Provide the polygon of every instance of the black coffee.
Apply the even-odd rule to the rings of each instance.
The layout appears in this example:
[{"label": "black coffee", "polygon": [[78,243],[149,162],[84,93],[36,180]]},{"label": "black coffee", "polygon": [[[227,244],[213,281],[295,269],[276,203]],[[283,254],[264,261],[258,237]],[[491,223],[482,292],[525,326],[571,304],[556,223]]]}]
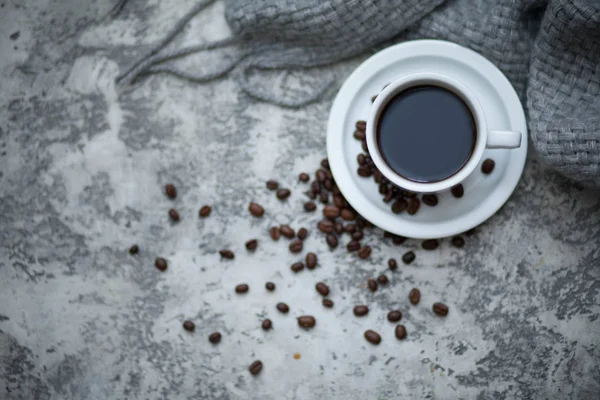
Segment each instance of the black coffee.
[{"label": "black coffee", "polygon": [[441,87],[432,85],[423,85],[410,88],[400,93],[389,101],[380,115],[377,132],[377,143],[386,163],[398,174],[410,180],[418,182],[436,182],[447,178],[458,172],[466,163],[474,150],[476,139],[476,125],[470,109],[460,97],[451,91]]}]

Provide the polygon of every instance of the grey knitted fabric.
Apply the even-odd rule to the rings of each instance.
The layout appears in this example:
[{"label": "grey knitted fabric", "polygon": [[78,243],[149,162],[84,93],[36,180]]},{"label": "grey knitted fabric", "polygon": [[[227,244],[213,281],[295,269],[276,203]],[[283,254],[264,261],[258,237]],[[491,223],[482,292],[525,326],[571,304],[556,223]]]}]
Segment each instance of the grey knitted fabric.
[{"label": "grey knitted fabric", "polygon": [[[130,82],[143,75],[160,72],[169,73],[198,82],[213,79],[234,71],[242,89],[253,98],[287,107],[299,107],[322,98],[328,87],[319,88],[314,93],[275,95],[267,81],[250,80],[250,75],[260,70],[308,68],[327,65],[365,53],[386,44],[412,39],[433,38],[453,41],[477,51],[495,63],[509,78],[526,106],[532,140],[542,159],[566,175],[585,184],[600,188],[600,0],[225,0],[226,10],[225,17],[234,34],[232,38],[222,42],[203,44],[185,49],[163,50],[189,20],[213,0],[201,0],[182,20],[166,38],[118,78],[122,82]],[[202,76],[170,66],[168,60],[197,52],[231,45],[238,46],[238,57],[215,72]]]}]

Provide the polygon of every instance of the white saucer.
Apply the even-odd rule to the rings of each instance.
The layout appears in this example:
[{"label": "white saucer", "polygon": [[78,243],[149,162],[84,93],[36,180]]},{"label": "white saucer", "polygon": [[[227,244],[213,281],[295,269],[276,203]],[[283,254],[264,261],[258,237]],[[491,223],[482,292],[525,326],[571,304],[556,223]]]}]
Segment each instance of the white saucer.
[{"label": "white saucer", "polygon": [[[521,177],[527,153],[527,127],[523,109],[516,93],[509,81],[496,66],[476,52],[450,42],[431,40],[419,40],[399,44],[386,49],[369,58],[354,71],[342,86],[332,106],[328,125],[327,140],[328,157],[332,172],[341,191],[355,210],[375,225],[387,231],[407,237],[424,239],[446,237],[464,232],[480,224],[493,215],[509,198]],[[360,142],[353,138],[355,122],[360,119],[366,120],[371,104],[371,97],[379,93],[385,85],[405,75],[418,72],[438,72],[454,78],[468,86],[481,103],[487,118],[490,129],[519,131],[523,133],[522,146],[517,150],[486,150],[483,159],[491,158],[497,163],[491,175],[482,175],[480,167],[463,182],[465,193],[462,198],[456,199],[448,192],[438,194],[439,203],[435,208],[422,204],[419,212],[413,216],[406,214],[393,214],[378,192],[378,186],[372,178],[363,178],[357,175],[357,156],[362,150]]]}]

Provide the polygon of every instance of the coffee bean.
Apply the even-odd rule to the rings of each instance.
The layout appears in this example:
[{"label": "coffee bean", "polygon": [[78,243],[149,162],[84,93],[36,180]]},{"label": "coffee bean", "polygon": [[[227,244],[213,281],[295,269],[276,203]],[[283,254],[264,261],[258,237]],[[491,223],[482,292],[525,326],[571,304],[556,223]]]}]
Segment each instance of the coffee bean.
[{"label": "coffee bean", "polygon": [[486,159],[482,164],[482,165],[481,169],[484,174],[490,174],[493,170],[495,166],[495,164],[494,160],[490,159]]},{"label": "coffee bean", "polygon": [[334,183],[333,187],[331,191],[333,195],[341,195],[341,193],[339,187]]},{"label": "coffee bean", "polygon": [[377,282],[382,285],[386,285],[390,282],[389,281],[387,277],[388,276],[381,274],[383,275],[378,276],[377,278]]},{"label": "coffee bean", "polygon": [[329,247],[333,249],[338,247],[338,240],[335,234],[331,233],[327,235],[326,240],[327,243]]},{"label": "coffee bean", "polygon": [[397,262],[394,258],[390,258],[388,261],[388,266],[390,270],[394,270],[397,269]]},{"label": "coffee bean", "polygon": [[310,212],[315,211],[317,207],[315,203],[311,201],[304,203],[304,210],[308,212]]},{"label": "coffee bean", "polygon": [[214,344],[218,344],[221,340],[221,335],[219,332],[215,332],[209,335],[209,339],[210,343]]},{"label": "coffee bean", "polygon": [[295,231],[288,225],[281,225],[279,228],[279,230],[280,234],[289,239],[291,239],[295,237]]},{"label": "coffee bean", "polygon": [[338,234],[339,235],[343,234],[344,230],[343,224],[339,222],[334,224],[334,232]]},{"label": "coffee bean", "polygon": [[397,235],[393,235],[392,238],[392,240],[395,245],[399,245],[403,244],[406,240],[406,237],[401,236]]},{"label": "coffee bean", "polygon": [[427,195],[423,195],[422,198],[423,203],[431,207],[437,206],[438,203],[438,199],[436,195],[434,194],[425,194]]},{"label": "coffee bean", "polygon": [[381,172],[377,169],[376,168],[373,172],[373,177],[375,182],[378,184],[382,182],[383,176]]},{"label": "coffee bean", "polygon": [[473,236],[476,232],[476,228],[473,228],[465,232],[465,235],[469,237]]},{"label": "coffee bean", "polygon": [[353,210],[346,208],[345,208],[340,211],[340,215],[343,220],[347,221],[351,221],[355,220],[357,216],[355,212]]},{"label": "coffee bean", "polygon": [[309,181],[310,179],[309,175],[306,173],[300,173],[299,175],[299,179],[300,181],[305,183]]},{"label": "coffee bean", "polygon": [[446,305],[442,303],[437,302],[433,304],[432,309],[435,314],[439,316],[445,316],[447,315],[449,310],[447,306]]},{"label": "coffee bean", "polygon": [[297,273],[303,270],[304,268],[304,264],[301,262],[297,262],[291,265],[291,270],[296,273]]},{"label": "coffee bean", "polygon": [[195,330],[195,326],[194,322],[187,320],[183,322],[183,328],[187,331],[192,332]]},{"label": "coffee bean", "polygon": [[298,324],[301,328],[308,329],[313,328],[316,324],[316,319],[312,316],[301,316],[297,318]]},{"label": "coffee bean", "polygon": [[138,254],[139,252],[139,246],[137,245],[132,245],[129,249],[129,253],[132,255]]},{"label": "coffee bean", "polygon": [[173,199],[177,197],[177,192],[176,187],[172,184],[166,184],[165,187],[165,192],[167,196],[168,197],[172,199]]},{"label": "coffee bean", "polygon": [[422,243],[422,248],[426,250],[433,250],[437,249],[439,245],[439,241],[436,239],[427,239],[429,240],[424,240]]},{"label": "coffee bean", "polygon": [[404,196],[405,196],[409,198],[414,198],[418,195],[414,192],[407,191],[403,191]]},{"label": "coffee bean", "polygon": [[321,192],[321,186],[319,182],[317,181],[313,181],[311,184],[311,190],[316,194],[320,194]]},{"label": "coffee bean", "polygon": [[208,217],[211,213],[212,209],[211,206],[207,205],[203,206],[202,206],[199,211],[199,217],[204,218]]},{"label": "coffee bean", "polygon": [[410,264],[415,260],[416,256],[414,252],[410,251],[407,251],[402,257],[402,261],[406,264]]},{"label": "coffee bean", "polygon": [[222,258],[229,259],[233,259],[235,258],[235,254],[230,250],[224,249],[222,250],[219,251],[219,252]]},{"label": "coffee bean", "polygon": [[373,279],[369,278],[367,282],[367,285],[370,291],[371,290],[373,292],[377,291],[378,287],[378,286],[377,282]]},{"label": "coffee bean", "polygon": [[334,302],[332,300],[328,299],[323,299],[322,301],[322,305],[327,308],[332,308],[334,306]]},{"label": "coffee bean", "polygon": [[317,256],[315,253],[310,252],[306,254],[305,260],[307,269],[311,270],[315,269],[316,266],[318,261]]},{"label": "coffee bean", "polygon": [[357,163],[361,166],[365,165],[366,163],[366,155],[362,153],[359,153],[357,157]]},{"label": "coffee bean", "polygon": [[177,222],[180,220],[180,214],[173,208],[169,210],[168,213],[169,216],[172,221]]},{"label": "coffee bean", "polygon": [[411,199],[407,209],[408,214],[413,215],[417,213],[420,207],[420,201],[418,198],[414,198],[412,199]]},{"label": "coffee bean", "polygon": [[256,360],[249,366],[249,371],[252,375],[256,375],[260,373],[263,367],[262,361]]},{"label": "coffee bean", "polygon": [[276,305],[277,310],[284,314],[289,312],[289,306],[285,303],[281,302]]},{"label": "coffee bean", "polygon": [[318,229],[323,233],[332,233],[334,230],[334,224],[332,221],[328,220],[321,220],[318,224]]},{"label": "coffee bean", "polygon": [[364,316],[368,314],[369,310],[368,306],[364,305],[358,305],[353,308],[353,312],[355,316],[360,317]]},{"label": "coffee bean", "polygon": [[327,218],[333,218],[331,219],[337,218],[340,214],[340,210],[338,207],[332,206],[325,206],[323,210],[323,215]]},{"label": "coffee bean", "polygon": [[362,231],[357,231],[352,234],[352,239],[356,241],[359,241],[363,239],[364,237],[364,235]]},{"label": "coffee bean", "polygon": [[457,184],[451,188],[451,192],[452,194],[455,198],[459,198],[463,197],[464,193],[464,189],[462,184]]},{"label": "coffee bean", "polygon": [[333,196],[333,204],[337,207],[341,209],[345,207],[346,206],[346,202],[344,198],[340,195],[337,195]]},{"label": "coffee bean", "polygon": [[461,248],[465,245],[465,241],[463,237],[461,236],[454,236],[451,240],[451,242],[454,247]]},{"label": "coffee bean", "polygon": [[397,310],[391,310],[387,315],[387,317],[388,321],[393,322],[397,322],[401,320],[402,316],[402,315],[401,311]]},{"label": "coffee bean", "polygon": [[323,191],[319,195],[319,200],[322,204],[326,204],[328,203],[329,197],[328,193]]},{"label": "coffee bean", "polygon": [[163,272],[168,269],[168,264],[166,260],[164,258],[158,257],[160,258],[156,258],[155,263],[155,267],[161,271],[162,272]]},{"label": "coffee bean", "polygon": [[391,209],[393,213],[398,214],[408,209],[409,204],[408,203],[405,199],[402,198],[397,200],[392,204]]},{"label": "coffee bean", "polygon": [[258,217],[262,217],[264,214],[264,208],[260,205],[256,203],[252,202],[251,202],[248,207],[249,211],[253,216]]},{"label": "coffee bean", "polygon": [[276,190],[279,188],[279,184],[277,181],[273,180],[268,180],[266,183],[267,190],[268,189],[272,191]]},{"label": "coffee bean", "polygon": [[366,130],[366,121],[362,120],[358,120],[355,125],[357,130],[364,131]]},{"label": "coffee bean", "polygon": [[420,302],[420,296],[421,298],[420,290],[416,288],[413,288],[409,293],[408,297],[411,304],[416,305]]},{"label": "coffee bean", "polygon": [[270,319],[266,319],[262,321],[261,325],[262,329],[266,331],[272,329],[272,322]]},{"label": "coffee bean", "polygon": [[271,291],[271,292],[275,290],[276,289],[276,285],[272,282],[266,282],[265,287],[267,291]]},{"label": "coffee bean", "polygon": [[358,252],[358,254],[359,258],[364,259],[368,258],[371,254],[372,250],[370,246],[366,245],[368,246],[363,246]]},{"label": "coffee bean", "polygon": [[312,189],[306,192],[305,193],[310,199],[315,200],[317,197],[317,195]]},{"label": "coffee bean", "polygon": [[383,234],[384,238],[391,238],[395,235],[393,233],[386,231],[384,231]]},{"label": "coffee bean", "polygon": [[393,199],[394,195],[392,191],[388,191],[383,198],[383,202],[386,203],[388,203]]},{"label": "coffee bean", "polygon": [[351,240],[346,246],[348,252],[352,252],[357,251],[361,248],[361,243],[355,240]]},{"label": "coffee bean", "polygon": [[278,241],[280,237],[280,232],[279,228],[275,227],[271,227],[269,231],[270,236],[273,241]]},{"label": "coffee bean", "polygon": [[302,227],[302,228],[299,229],[297,233],[297,237],[301,240],[305,240],[306,239],[308,235],[308,231],[307,229]]},{"label": "coffee bean", "polygon": [[300,240],[296,240],[292,242],[291,242],[289,246],[289,248],[290,252],[294,253],[298,253],[302,251],[303,249],[303,242]]},{"label": "coffee bean", "polygon": [[322,168],[323,168],[328,171],[329,169],[330,171],[330,166],[329,162],[327,158],[326,158],[322,160],[321,160],[320,164]]},{"label": "coffee bean", "polygon": [[235,292],[239,294],[243,294],[248,292],[249,290],[249,285],[245,284],[240,284],[235,287]]},{"label": "coffee bean", "polygon": [[277,189],[276,195],[278,199],[283,200],[289,197],[291,193],[292,192],[288,189],[279,189],[278,191]]},{"label": "coffee bean", "polygon": [[366,140],[362,140],[361,142],[361,146],[363,150],[364,151],[368,153],[369,153],[369,152]]},{"label": "coffee bean", "polygon": [[318,282],[315,287],[318,293],[323,296],[328,296],[330,291],[328,286],[324,283],[322,282]]},{"label": "coffee bean", "polygon": [[355,233],[357,231],[356,226],[355,224],[348,224],[344,226],[344,232],[351,234]]},{"label": "coffee bean", "polygon": [[357,229],[361,230],[365,228],[366,226],[366,221],[364,219],[360,218],[356,220],[356,223]]},{"label": "coffee bean", "polygon": [[327,177],[325,173],[326,172],[321,169],[318,169],[315,174],[316,180],[322,183],[323,183]]},{"label": "coffee bean", "polygon": [[255,239],[251,239],[245,243],[245,246],[247,250],[252,251],[256,250],[258,245],[258,241]]},{"label": "coffee bean", "polygon": [[381,336],[377,333],[376,332],[371,330],[367,330],[366,332],[365,330],[364,336],[367,341],[375,345],[376,345],[380,344],[381,340]]},{"label": "coffee bean", "polygon": [[362,177],[368,177],[372,176],[373,173],[371,169],[367,167],[362,166],[357,169],[357,174]]},{"label": "coffee bean", "polygon": [[366,134],[365,131],[356,130],[353,135],[353,137],[357,140],[361,140],[361,141],[365,139],[366,138]]},{"label": "coffee bean", "polygon": [[383,195],[384,195],[389,192],[389,188],[387,184],[388,183],[382,182],[380,183],[379,184],[379,193]]},{"label": "coffee bean", "polygon": [[407,332],[405,326],[401,324],[400,324],[396,326],[395,331],[395,336],[398,338],[396,339],[402,340],[406,338],[407,334]]}]

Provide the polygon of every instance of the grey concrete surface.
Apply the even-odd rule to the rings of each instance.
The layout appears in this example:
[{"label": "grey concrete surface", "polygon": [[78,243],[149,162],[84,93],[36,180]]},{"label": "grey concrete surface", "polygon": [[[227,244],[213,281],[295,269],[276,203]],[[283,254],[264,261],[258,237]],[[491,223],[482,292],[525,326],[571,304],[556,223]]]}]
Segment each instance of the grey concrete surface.
[{"label": "grey concrete surface", "polygon": [[[341,250],[330,252],[314,229],[317,216],[298,212],[304,199],[296,175],[301,171],[313,172],[324,155],[325,123],[332,98],[301,110],[286,110],[253,101],[240,92],[231,78],[199,86],[164,76],[141,80],[132,90],[115,87],[114,76],[167,31],[194,1],[130,1],[116,20],[104,19],[113,2],[0,0],[0,399],[392,399],[597,399],[600,392],[600,193],[580,187],[541,165],[531,153],[521,182],[510,201],[457,251],[446,240],[437,252],[422,251],[417,240],[395,248],[376,231],[366,239],[375,248],[370,261],[360,261]],[[288,266],[298,258],[289,254],[286,243],[272,243],[265,232],[276,222],[311,228],[305,248],[320,255],[320,268],[292,276]],[[192,21],[183,38],[190,43],[228,35],[221,4],[217,4]],[[374,295],[362,288],[366,278],[384,271],[387,258],[398,257],[410,248],[418,254],[415,263],[388,274],[391,284]],[[393,326],[384,317],[388,309],[401,308],[409,337],[401,343],[393,337]],[[284,204],[263,188],[267,178],[276,178],[294,191]],[[319,280],[329,283],[336,308],[324,310],[313,287]],[[317,316],[317,327],[309,333],[298,329],[294,317],[305,313]],[[264,204],[268,213],[260,220],[250,218],[245,210],[250,199]],[[297,84],[319,84],[319,75],[307,77],[274,75],[276,87],[286,78]],[[440,299],[451,307],[447,319],[433,317],[429,306]],[[342,80],[362,60],[354,60],[329,70]],[[374,347],[361,337],[368,327],[383,335],[382,345]],[[411,307],[405,297],[412,286],[422,288],[422,304]],[[370,303],[370,316],[359,320],[351,314],[354,303]],[[177,201],[166,200],[161,187],[171,181],[180,189]],[[152,265],[157,254],[169,259],[169,271],[160,274]],[[246,369],[255,358],[264,361],[263,373],[253,378]],[[166,211],[173,205],[183,214],[180,224],[169,224]],[[203,203],[215,206],[210,219],[199,220],[196,213]],[[227,246],[236,251],[235,261],[222,261],[216,251]],[[287,317],[274,312],[275,302],[288,301],[292,309]],[[260,239],[259,250],[247,254],[242,243],[253,237]],[[234,285],[249,282],[250,293],[242,297],[233,294]],[[217,329],[223,333],[222,343],[213,347],[206,336]],[[274,331],[263,333],[259,322],[267,315],[274,321]],[[198,325],[193,335],[181,329],[183,319],[192,319]],[[193,61],[201,68],[210,68],[213,58],[201,55]],[[140,245],[141,253],[133,258],[126,251],[133,242]],[[273,294],[262,289],[267,279],[279,285]]]}]

